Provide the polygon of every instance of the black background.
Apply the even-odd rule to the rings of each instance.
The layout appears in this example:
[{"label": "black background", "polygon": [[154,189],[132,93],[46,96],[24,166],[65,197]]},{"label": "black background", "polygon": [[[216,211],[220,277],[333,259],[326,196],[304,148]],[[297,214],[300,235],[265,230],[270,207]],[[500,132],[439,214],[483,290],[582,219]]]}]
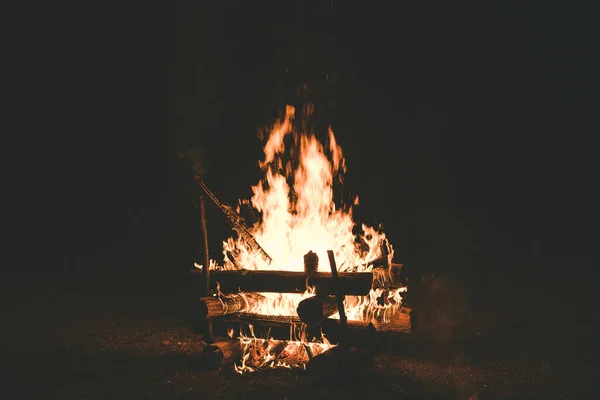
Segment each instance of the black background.
[{"label": "black background", "polygon": [[[421,272],[433,271],[455,277],[481,302],[512,292],[569,293],[561,298],[579,298],[593,288],[597,229],[596,187],[597,149],[593,144],[598,130],[597,64],[593,12],[573,5],[510,2],[502,5],[396,2],[253,2],[173,3],[163,8],[88,6],[46,14],[37,9],[35,19],[45,22],[36,29],[21,67],[26,76],[21,94],[37,100],[22,119],[35,125],[23,135],[33,158],[17,192],[27,208],[14,233],[27,240],[21,253],[22,267],[11,268],[15,281],[29,287],[36,281],[43,287],[94,288],[108,292],[137,285],[159,287],[184,274],[201,245],[199,217],[184,186],[189,178],[178,166],[176,152],[202,146],[206,159],[206,182],[225,203],[234,204],[260,177],[257,161],[262,157],[258,129],[273,122],[288,103],[298,105],[308,99],[317,105],[317,131],[331,123],[348,162],[345,189],[361,195],[360,216],[381,222],[397,252],[396,260]],[[208,204],[211,251],[230,234],[218,210]],[[315,92],[298,98],[294,89],[306,82]]]}]

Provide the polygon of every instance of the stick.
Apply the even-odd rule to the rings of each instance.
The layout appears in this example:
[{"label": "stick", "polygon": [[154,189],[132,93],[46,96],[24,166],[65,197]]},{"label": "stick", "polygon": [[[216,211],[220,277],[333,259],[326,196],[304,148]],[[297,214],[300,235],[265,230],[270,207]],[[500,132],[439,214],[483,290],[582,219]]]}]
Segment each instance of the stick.
[{"label": "stick", "polygon": [[[210,295],[210,270],[209,266],[210,262],[209,253],[208,237],[206,220],[205,209],[205,201],[203,196],[200,196],[201,225],[203,234],[204,244],[204,266],[203,271],[205,282],[205,287],[204,289],[206,297]],[[207,335],[206,339],[208,345],[213,343],[212,330],[212,320],[209,318],[207,326]]]},{"label": "stick", "polygon": [[337,306],[340,317],[340,321],[342,325],[342,335],[340,338],[340,347],[344,346],[345,348],[346,344],[344,339],[345,333],[347,329],[347,319],[344,308],[342,292],[336,264],[334,254],[332,250],[327,250],[332,275],[335,282],[336,290],[336,296]]}]

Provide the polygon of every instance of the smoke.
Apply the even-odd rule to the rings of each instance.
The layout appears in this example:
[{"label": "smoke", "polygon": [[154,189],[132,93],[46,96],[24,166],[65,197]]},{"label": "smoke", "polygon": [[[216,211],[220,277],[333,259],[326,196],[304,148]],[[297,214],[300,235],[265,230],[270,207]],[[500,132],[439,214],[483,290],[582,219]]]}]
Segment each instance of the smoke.
[{"label": "smoke", "polygon": [[208,173],[208,164],[206,154],[202,148],[198,147],[194,147],[179,152],[180,157],[184,159],[191,167],[196,174],[202,176]]}]

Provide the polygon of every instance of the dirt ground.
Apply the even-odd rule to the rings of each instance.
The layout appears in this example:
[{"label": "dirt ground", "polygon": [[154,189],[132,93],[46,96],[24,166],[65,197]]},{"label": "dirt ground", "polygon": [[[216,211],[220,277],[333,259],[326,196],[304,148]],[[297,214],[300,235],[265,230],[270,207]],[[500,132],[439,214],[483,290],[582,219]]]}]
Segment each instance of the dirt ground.
[{"label": "dirt ground", "polygon": [[[269,370],[243,375],[236,373],[230,364],[216,371],[202,370],[197,357],[204,346],[201,337],[191,333],[186,296],[177,295],[107,295],[56,293],[19,302],[6,302],[2,305],[5,324],[1,343],[3,391],[5,399],[125,399],[160,398],[221,399],[563,399],[594,398],[600,382],[600,370],[590,347],[581,349],[576,338],[531,334],[531,327],[493,315],[476,315],[470,333],[440,335],[444,330],[437,317],[429,319],[436,334],[423,335],[411,345],[392,346],[378,354],[354,376],[342,376],[324,379],[309,376],[302,370]],[[528,333],[532,341],[517,340]]]}]

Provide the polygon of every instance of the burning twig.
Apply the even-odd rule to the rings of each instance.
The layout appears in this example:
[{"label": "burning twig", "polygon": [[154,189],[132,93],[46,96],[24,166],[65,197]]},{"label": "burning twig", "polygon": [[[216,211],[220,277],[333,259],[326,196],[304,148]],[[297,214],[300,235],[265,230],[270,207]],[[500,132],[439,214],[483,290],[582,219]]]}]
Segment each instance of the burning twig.
[{"label": "burning twig", "polygon": [[273,260],[260,245],[252,235],[246,228],[238,215],[219,201],[197,174],[194,174],[194,179],[225,215],[228,223],[243,239],[251,248],[260,253],[264,260],[270,264]]},{"label": "burning twig", "polygon": [[[206,194],[225,215],[227,221],[234,231],[235,230],[252,249],[260,253],[265,261],[270,264],[273,260],[260,245],[253,236],[247,229],[242,222],[241,217],[234,212],[228,207],[221,203],[218,199],[207,186],[199,175],[193,170],[193,175],[194,179]],[[185,164],[189,166],[186,160],[183,160]]]}]

